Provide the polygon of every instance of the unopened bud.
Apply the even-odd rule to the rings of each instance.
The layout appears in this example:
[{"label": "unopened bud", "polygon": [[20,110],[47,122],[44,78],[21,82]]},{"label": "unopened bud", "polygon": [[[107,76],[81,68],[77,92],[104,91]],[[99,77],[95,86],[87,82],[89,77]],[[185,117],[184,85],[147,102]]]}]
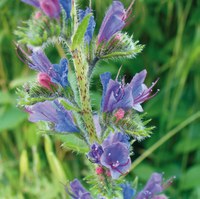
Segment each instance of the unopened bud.
[{"label": "unopened bud", "polygon": [[118,34],[115,36],[115,40],[119,40],[117,41],[121,40],[121,36],[122,35]]},{"label": "unopened bud", "polygon": [[42,14],[40,11],[37,11],[34,16],[35,17],[33,18],[37,20],[41,18]]},{"label": "unopened bud", "polygon": [[97,167],[96,169],[96,173],[97,175],[101,175],[103,172],[103,168],[101,167]]},{"label": "unopened bud", "polygon": [[108,170],[107,169],[106,174],[109,178],[111,176],[111,172]]},{"label": "unopened bud", "polygon": [[60,8],[59,1],[57,0],[40,0],[40,6],[43,12],[48,16],[52,18],[58,18],[60,14]]},{"label": "unopened bud", "polygon": [[55,87],[55,84],[51,82],[51,80],[49,76],[45,73],[39,73],[37,77],[37,79],[40,85],[50,90],[52,90],[52,87]]},{"label": "unopened bud", "polygon": [[116,124],[120,119],[124,118],[125,112],[122,108],[118,109],[117,112],[113,115],[115,116],[117,120],[116,119]]}]

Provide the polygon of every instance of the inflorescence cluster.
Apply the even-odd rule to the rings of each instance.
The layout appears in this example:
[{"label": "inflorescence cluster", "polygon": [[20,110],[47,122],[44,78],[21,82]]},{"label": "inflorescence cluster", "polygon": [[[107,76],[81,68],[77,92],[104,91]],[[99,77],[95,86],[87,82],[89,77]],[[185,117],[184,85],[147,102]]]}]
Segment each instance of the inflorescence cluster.
[{"label": "inflorescence cluster", "polygon": [[[153,127],[145,127],[149,121],[145,121],[143,112],[142,103],[143,103],[156,95],[158,91],[153,92],[153,88],[157,82],[157,80],[149,87],[144,84],[147,73],[146,69],[134,75],[130,83],[126,83],[125,78],[120,79],[118,74],[114,80],[111,76],[111,72],[107,72],[100,75],[100,79],[102,86],[102,92],[101,109],[97,111],[92,110],[90,95],[90,85],[92,76],[97,64],[102,60],[129,58],[135,57],[137,53],[142,51],[143,46],[138,44],[138,41],[134,41],[133,37],[122,31],[130,19],[133,2],[126,10],[120,1],[113,1],[106,13],[97,36],[94,35],[96,23],[94,18],[92,9],[88,7],[84,10],[79,9],[75,0],[20,0],[23,2],[35,7],[37,10],[26,23],[15,32],[19,39],[16,45],[17,53],[20,59],[32,69],[36,71],[37,77],[35,81],[26,83],[22,88],[18,89],[18,106],[24,110],[29,114],[29,121],[42,123],[42,130],[52,134],[59,133],[67,136],[71,133],[77,140],[81,140],[85,143],[87,150],[86,157],[90,162],[93,173],[85,177],[86,181],[94,188],[89,192],[85,189],[77,179],[71,182],[66,184],[66,193],[74,199],[110,198],[139,199],[166,199],[167,197],[161,193],[171,182],[171,179],[164,184],[162,174],[157,173],[153,173],[146,185],[141,191],[136,192],[136,181],[128,182],[124,180],[125,175],[131,170],[131,156],[133,153],[133,143],[150,136]],[[54,46],[60,53],[60,61],[54,64],[50,60],[47,56],[45,51],[50,46]],[[79,153],[79,146],[76,146]]]}]

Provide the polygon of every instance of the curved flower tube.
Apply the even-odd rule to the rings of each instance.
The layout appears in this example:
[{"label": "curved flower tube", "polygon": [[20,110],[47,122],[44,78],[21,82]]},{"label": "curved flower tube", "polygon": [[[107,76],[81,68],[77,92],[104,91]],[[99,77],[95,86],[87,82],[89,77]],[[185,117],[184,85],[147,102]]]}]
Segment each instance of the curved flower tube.
[{"label": "curved flower tube", "polygon": [[103,85],[103,93],[102,97],[101,108],[103,112],[112,112],[117,109],[119,109],[128,110],[132,108],[140,112],[144,111],[143,110],[141,104],[142,103],[149,99],[153,97],[157,94],[157,92],[152,95],[151,96],[152,88],[154,87],[158,80],[152,84],[149,88],[143,83],[145,79],[147,74],[146,70],[144,70],[139,73],[138,73],[134,76],[129,84],[125,84],[124,81],[120,82],[111,79],[111,74],[107,72],[103,74],[100,76],[102,85]]},{"label": "curved flower tube", "polygon": [[60,132],[78,133],[79,131],[78,127],[74,124],[73,118],[72,116],[72,112],[70,111],[65,110],[63,106],[56,100],[52,101],[49,101],[39,102],[35,104],[30,106],[26,106],[25,109],[29,114],[29,121],[33,122],[44,121],[50,122],[53,124],[54,124],[53,130]]},{"label": "curved flower tube", "polygon": [[112,5],[110,6],[102,23],[98,36],[98,44],[102,42],[106,42],[109,41],[114,34],[123,29],[126,24],[126,21],[130,13],[130,8],[132,5],[131,3],[130,7],[126,10],[124,9],[124,5],[119,1],[113,1]]},{"label": "curved flower tube", "polygon": [[48,17],[53,18],[59,18],[60,12],[60,8],[59,1],[57,0],[47,0],[49,1],[45,0],[20,0],[23,2],[38,8],[42,10]]}]

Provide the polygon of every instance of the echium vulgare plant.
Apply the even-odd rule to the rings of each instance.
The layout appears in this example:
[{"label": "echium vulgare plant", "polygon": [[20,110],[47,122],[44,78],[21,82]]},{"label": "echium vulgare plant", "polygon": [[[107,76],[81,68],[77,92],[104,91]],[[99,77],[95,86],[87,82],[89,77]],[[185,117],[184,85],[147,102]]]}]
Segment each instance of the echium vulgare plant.
[{"label": "echium vulgare plant", "polygon": [[[139,199],[164,199],[168,197],[162,193],[170,184],[171,180],[164,182],[162,174],[154,172],[142,190],[137,190],[137,180],[126,181],[124,177],[129,173],[131,166],[131,156],[133,153],[133,143],[136,141],[141,141],[150,136],[153,127],[146,127],[149,120],[145,121],[143,111],[142,104],[157,94],[157,91],[153,92],[153,88],[156,84],[157,80],[149,87],[144,84],[147,73],[146,69],[134,75],[132,79],[129,83],[125,83],[124,77],[120,80],[118,76],[113,80],[109,72],[100,75],[102,87],[102,93],[101,108],[97,113],[92,110],[90,95],[90,84],[94,70],[98,62],[105,60],[127,58],[133,58],[142,51],[143,46],[138,44],[138,41],[134,41],[133,37],[122,31],[130,19],[133,3],[126,9],[120,1],[113,1],[106,13],[97,36],[93,35],[95,28],[95,21],[91,7],[88,7],[84,10],[79,9],[75,0],[20,0],[23,2],[35,7],[35,12],[23,27],[19,27],[15,33],[19,39],[16,45],[17,53],[20,59],[32,69],[36,71],[37,77],[34,82],[29,82],[17,90],[19,97],[17,105],[29,114],[29,121],[34,122],[39,122],[43,131],[53,134],[61,134],[67,136],[71,134],[77,142],[74,142],[75,148],[72,143],[67,147],[73,151],[81,152],[81,150],[77,144],[81,140],[86,145],[87,151],[85,156],[88,160],[91,172],[84,179],[90,188],[85,189],[79,180],[75,179],[71,182],[62,182],[66,184],[66,192],[72,199],[104,199],[119,198],[130,199],[134,198]],[[59,62],[53,64],[45,53],[46,48],[50,45],[63,52]]]}]

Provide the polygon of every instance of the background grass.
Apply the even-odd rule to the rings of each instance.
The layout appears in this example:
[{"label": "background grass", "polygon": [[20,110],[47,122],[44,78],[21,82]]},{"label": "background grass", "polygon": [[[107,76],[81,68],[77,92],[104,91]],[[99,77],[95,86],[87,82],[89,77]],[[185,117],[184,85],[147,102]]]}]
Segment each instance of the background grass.
[{"label": "background grass", "polygon": [[[156,87],[161,89],[159,94],[144,105],[144,109],[148,113],[147,117],[152,118],[151,124],[156,126],[154,133],[150,139],[134,145],[134,152],[133,161],[156,143],[172,129],[178,126],[186,119],[199,111],[200,101],[200,0],[136,0],[133,10],[133,20],[125,30],[130,34],[134,33],[134,38],[146,46],[143,52],[136,59],[110,63],[100,62],[93,80],[92,88],[93,106],[98,109],[100,103],[101,89],[99,74],[105,71],[110,71],[115,75],[118,70],[119,66],[123,65],[121,75],[125,74],[127,83],[135,73],[145,68],[149,71],[146,82],[149,86],[158,76],[160,79]],[[0,198],[66,198],[63,183],[76,177],[81,178],[86,172],[86,164],[83,156],[70,153],[60,147],[63,137],[55,137],[41,136],[35,125],[27,122],[27,115],[15,108],[17,96],[15,94],[16,87],[21,85],[25,82],[34,78],[34,74],[22,63],[18,59],[15,52],[13,42],[15,38],[13,31],[21,24],[22,20],[28,19],[33,9],[17,0],[0,0],[0,105]],[[165,172],[165,177],[176,176],[176,180],[168,190],[168,195],[173,199],[200,198],[200,122],[196,120],[180,130],[177,134],[152,153],[133,170],[128,176],[129,180],[133,180],[136,174],[139,178],[139,189],[153,171]],[[98,30],[106,10],[112,0],[103,1],[97,0],[92,2],[95,13]],[[84,8],[88,1],[80,1],[80,7]],[[127,8],[130,2],[123,0]]]}]

